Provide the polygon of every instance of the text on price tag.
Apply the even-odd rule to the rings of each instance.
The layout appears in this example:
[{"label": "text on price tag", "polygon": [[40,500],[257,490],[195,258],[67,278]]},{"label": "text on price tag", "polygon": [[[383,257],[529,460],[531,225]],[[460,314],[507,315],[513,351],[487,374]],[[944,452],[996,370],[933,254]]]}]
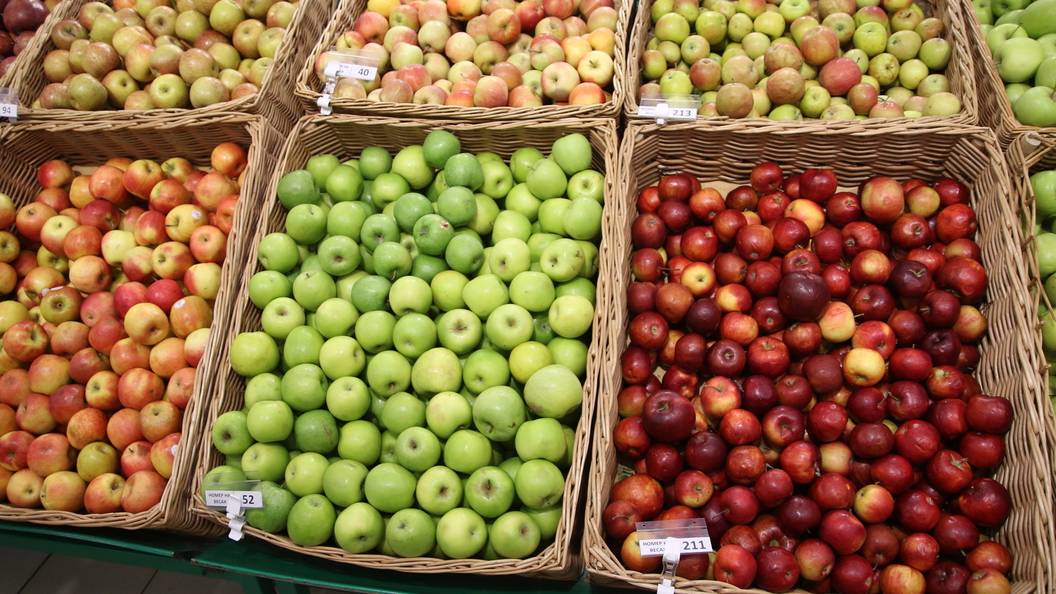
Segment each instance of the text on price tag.
[{"label": "text on price tag", "polygon": [[0,118],[9,118],[13,119],[17,118],[18,112],[18,94],[14,89],[4,88],[0,88]]},{"label": "text on price tag", "polygon": [[206,506],[211,507],[226,507],[229,501],[233,498],[239,503],[241,508],[245,509],[264,508],[264,505],[261,491],[205,491]]},{"label": "text on price tag", "polygon": [[648,93],[641,97],[637,115],[644,118],[655,119],[660,123],[672,120],[695,121],[698,115],[700,99],[698,95],[680,95]]},{"label": "text on price tag", "polygon": [[704,554],[714,551],[705,520],[698,518],[694,519],[646,522],[640,522],[636,524],[639,537],[639,545],[642,557],[656,557],[665,555],[668,540],[672,541],[676,544],[681,555]]},{"label": "text on price tag", "polygon": [[362,80],[373,81],[376,77],[377,71],[377,67],[373,66],[361,65],[346,63],[338,65],[336,78],[354,78]]}]

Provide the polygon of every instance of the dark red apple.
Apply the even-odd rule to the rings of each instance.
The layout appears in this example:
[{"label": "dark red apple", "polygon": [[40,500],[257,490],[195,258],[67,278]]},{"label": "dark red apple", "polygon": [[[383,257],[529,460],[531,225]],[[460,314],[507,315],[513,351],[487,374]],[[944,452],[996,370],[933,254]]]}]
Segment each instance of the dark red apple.
[{"label": "dark red apple", "polygon": [[847,510],[835,510],[824,513],[818,529],[818,536],[833,548],[838,555],[852,555],[860,549],[865,540],[866,532],[865,527],[860,520]]},{"label": "dark red apple", "polygon": [[825,169],[808,169],[802,175],[800,183],[800,193],[802,198],[819,203],[826,203],[834,194],[838,185],[836,176],[831,170]]},{"label": "dark red apple", "polygon": [[[767,336],[763,336],[754,339],[748,346],[746,357],[747,368],[750,373],[763,375],[773,378],[777,378],[786,372],[789,366],[790,360],[789,350],[781,340]],[[735,315],[731,313],[727,317]]]},{"label": "dark red apple", "polygon": [[794,272],[782,278],[778,292],[779,305],[782,311],[788,318],[802,321],[814,321],[819,318],[828,304],[830,296],[827,285],[819,275],[802,272]]},{"label": "dark red apple", "polygon": [[652,444],[652,440],[645,430],[642,418],[636,416],[623,419],[617,423],[613,433],[614,447],[620,452],[628,455],[635,459],[643,458]]},{"label": "dark red apple", "polygon": [[820,473],[819,465],[820,453],[816,445],[803,440],[799,440],[790,444],[780,452],[780,465],[789,475],[793,482],[797,484],[810,484]]},{"label": "dark red apple", "polygon": [[931,402],[927,392],[920,383],[912,381],[895,381],[891,386],[889,396],[886,401],[888,414],[897,421],[902,422],[910,420],[924,418]]},{"label": "dark red apple", "polygon": [[689,174],[677,173],[676,174],[662,175],[657,184],[658,193],[661,200],[673,200],[685,202],[689,199],[692,191],[692,186]]},{"label": "dark red apple", "polygon": [[968,432],[968,426],[965,417],[966,403],[956,398],[950,398],[934,402],[930,405],[928,413],[924,419],[934,426],[944,440],[956,440]]},{"label": "dark red apple", "polygon": [[832,264],[840,262],[842,258],[842,237],[838,228],[826,226],[817,232],[813,238],[813,250],[823,264]]},{"label": "dark red apple", "polygon": [[966,204],[952,204],[940,210],[936,216],[936,235],[941,242],[948,244],[959,239],[970,239],[974,236],[977,229],[977,223],[975,211]]},{"label": "dark red apple", "polygon": [[755,415],[760,416],[775,406],[778,402],[774,379],[761,375],[752,375],[745,378],[743,385],[743,390],[741,407]]},{"label": "dark red apple", "polygon": [[840,404],[833,402],[818,402],[811,410],[806,419],[806,426],[813,440],[817,442],[830,442],[839,439],[845,430],[848,418],[847,410]]},{"label": "dark red apple", "polygon": [[713,221],[719,212],[725,209],[725,205],[723,197],[716,189],[708,187],[697,191],[692,194],[689,200],[689,205],[696,219],[705,225],[710,225]]},{"label": "dark red apple", "polygon": [[740,230],[748,224],[746,217],[742,212],[732,209],[726,209],[721,211],[717,214],[712,222],[713,229],[720,243],[727,245],[731,245],[734,241],[737,234]]},{"label": "dark red apple", "polygon": [[940,561],[925,574],[927,594],[963,594],[967,592],[967,584],[972,573],[961,565],[953,561]]},{"label": "dark red apple", "polygon": [[926,246],[934,241],[934,235],[929,227],[928,220],[918,214],[904,213],[891,224],[890,235],[893,246],[906,252],[910,250]]},{"label": "dark red apple", "polygon": [[840,509],[849,509],[854,505],[856,489],[853,483],[847,478],[835,473],[825,473],[820,476],[810,485],[808,494],[818,505],[823,512]]},{"label": "dark red apple", "polygon": [[901,310],[894,311],[887,321],[888,325],[894,330],[898,343],[898,347],[910,347],[916,345],[922,341],[927,331],[926,326],[919,314],[908,310]]},{"label": "dark red apple", "polygon": [[979,543],[979,531],[975,524],[968,518],[962,515],[946,515],[939,520],[932,533],[939,545],[941,553],[945,555],[963,554],[975,548]]},{"label": "dark red apple", "polygon": [[913,489],[903,494],[895,501],[895,517],[904,528],[911,532],[930,532],[940,519],[940,510],[934,499],[921,490]]},{"label": "dark red apple", "polygon": [[874,461],[871,466],[870,475],[874,482],[883,487],[893,495],[897,496],[906,491],[912,486],[915,480],[913,467],[907,459],[897,454],[889,454]]},{"label": "dark red apple", "polygon": [[712,344],[707,353],[707,367],[712,374],[728,377],[736,377],[744,370],[746,362],[746,355],[744,349],[734,341],[726,339],[721,339]]},{"label": "dark red apple", "polygon": [[849,260],[853,259],[858,253],[868,250],[879,250],[883,244],[882,234],[878,227],[871,222],[863,221],[853,221],[844,225],[841,230],[844,257]]},{"label": "dark red apple", "polygon": [[728,448],[724,441],[715,433],[710,431],[701,431],[691,435],[684,448],[686,462],[689,467],[709,474],[722,469],[727,453]]},{"label": "dark red apple", "polygon": [[914,348],[899,348],[894,351],[889,359],[888,366],[892,379],[916,382],[925,382],[933,366],[930,355],[925,351]]},{"label": "dark red apple", "polygon": [[964,456],[973,468],[982,469],[991,469],[997,467],[1004,460],[1005,448],[1004,438],[999,435],[975,432],[968,432],[961,438],[958,449]]},{"label": "dark red apple", "polygon": [[735,447],[729,451],[726,459],[725,470],[728,480],[737,485],[749,485],[754,484],[766,469],[766,462],[762,451],[757,447],[749,445]]},{"label": "dark red apple", "polygon": [[959,512],[980,527],[995,528],[1001,525],[1008,517],[1011,507],[1011,498],[1006,488],[998,482],[989,478],[975,478],[960,494],[953,502]]},{"label": "dark red apple", "polygon": [[[804,362],[803,372],[810,385],[816,393],[823,394],[838,390],[843,384],[843,376],[842,365],[836,357],[830,354],[818,354],[810,357]],[[779,387],[779,400],[780,398],[780,385]]]},{"label": "dark red apple", "polygon": [[987,286],[987,275],[985,270],[979,262],[970,258],[962,257],[948,261],[940,267],[935,277],[936,285],[942,289],[946,289],[961,299],[962,303],[969,304],[977,304],[985,293]]},{"label": "dark red apple", "polygon": [[754,490],[762,506],[768,508],[775,508],[782,504],[792,495],[794,486],[789,476],[783,469],[773,468],[763,473],[755,483]]},{"label": "dark red apple", "polygon": [[714,577],[718,581],[728,583],[738,588],[747,588],[755,580],[757,572],[757,563],[752,554],[742,547],[737,545],[729,545],[718,550],[712,564]]},{"label": "dark red apple", "polygon": [[888,526],[881,524],[874,524],[866,527],[866,539],[858,553],[875,567],[880,568],[886,567],[898,558],[900,542],[894,531]]},{"label": "dark red apple", "polygon": [[913,260],[903,260],[894,267],[888,280],[894,294],[900,297],[916,298],[924,296],[930,288],[932,283],[931,273],[923,263]]},{"label": "dark red apple", "polygon": [[775,221],[783,217],[786,210],[792,199],[785,193],[781,191],[777,191],[765,195],[760,198],[756,208],[762,223],[767,224]]},{"label": "dark red apple", "polygon": [[849,224],[861,220],[861,204],[858,195],[850,192],[838,192],[831,197],[826,203],[826,216],[829,222],[838,227],[844,227]]},{"label": "dark red apple", "polygon": [[784,315],[780,310],[777,299],[777,297],[764,297],[756,301],[752,307],[751,316],[755,321],[758,326],[760,332],[764,334],[772,334],[785,328],[787,324],[787,320]]},{"label": "dark red apple", "polygon": [[967,487],[972,480],[972,468],[959,452],[951,450],[941,450],[926,464],[926,476],[929,484],[942,494],[951,495],[959,493]]},{"label": "dark red apple", "polygon": [[887,288],[876,284],[870,284],[861,288],[847,301],[856,317],[860,316],[860,321],[877,320],[884,321],[888,319],[895,310],[895,301],[893,296]]},{"label": "dark red apple", "polygon": [[752,490],[743,486],[733,486],[720,493],[720,501],[727,520],[731,525],[748,524],[754,520],[758,514],[760,507],[759,501]]},{"label": "dark red apple", "polygon": [[637,216],[632,223],[631,234],[633,244],[638,248],[659,248],[663,246],[667,235],[667,228],[662,218],[657,213],[644,213]]},{"label": "dark red apple", "polygon": [[779,525],[785,533],[794,536],[799,536],[819,525],[821,521],[821,511],[817,504],[807,497],[800,495],[793,495],[778,507],[776,514]]},{"label": "dark red apple", "polygon": [[710,299],[705,298],[698,299],[691,305],[684,318],[684,323],[691,332],[699,334],[706,337],[714,336],[717,332],[722,317],[722,313],[718,306]]},{"label": "dark red apple", "polygon": [[[917,311],[929,328],[952,328],[960,313],[961,305],[960,300],[949,292],[941,290],[936,290],[925,293],[918,304]],[[918,262],[917,266],[924,266]]]},{"label": "dark red apple", "polygon": [[759,261],[750,263],[746,270],[746,275],[744,280],[744,284],[755,298],[759,298],[776,295],[782,275],[780,269],[767,261]]},{"label": "dark red apple", "polygon": [[1008,399],[994,396],[977,395],[972,397],[968,400],[965,416],[968,425],[972,430],[997,435],[1003,434],[1010,428],[1013,416],[1011,403]]},{"label": "dark red apple", "polygon": [[759,201],[759,194],[755,189],[750,186],[738,186],[728,192],[725,201],[727,208],[733,209],[744,212],[747,211],[755,211]]},{"label": "dark red apple", "polygon": [[886,455],[894,448],[894,436],[889,428],[882,423],[862,423],[855,426],[850,433],[848,444],[856,456],[869,459],[874,459]]},{"label": "dark red apple", "polygon": [[657,286],[652,282],[632,282],[628,287],[627,295],[628,309],[634,313],[638,313],[655,310],[655,297],[657,290]]},{"label": "dark red apple", "polygon": [[725,533],[719,541],[720,547],[726,547],[732,545],[736,545],[742,547],[754,556],[758,554],[762,549],[762,545],[761,540],[758,534],[751,526],[745,525],[732,525]]},{"label": "dark red apple", "polygon": [[636,530],[636,523],[643,520],[633,502],[626,500],[615,500],[608,504],[603,512],[603,527],[608,536],[619,539],[624,539]]},{"label": "dark red apple", "polygon": [[719,497],[713,496],[699,511],[700,517],[705,520],[708,527],[709,533],[714,542],[721,539],[731,526],[726,520],[722,510]]},{"label": "dark red apple", "polygon": [[662,482],[673,481],[682,470],[684,464],[679,450],[670,444],[664,443],[656,443],[649,448],[645,455],[647,473]]},{"label": "dark red apple", "polygon": [[783,255],[795,249],[802,249],[807,247],[811,238],[810,230],[804,222],[799,219],[786,216],[775,220],[773,231],[773,247],[779,255]]},{"label": "dark red apple", "polygon": [[875,387],[858,388],[851,394],[847,404],[847,412],[850,418],[856,423],[877,423],[882,420],[887,409],[885,394]]},{"label": "dark red apple", "polygon": [[632,384],[642,384],[646,383],[653,373],[654,366],[648,351],[638,346],[630,346],[621,356],[621,365],[623,380]]},{"label": "dark red apple", "polygon": [[666,319],[658,313],[650,311],[638,314],[632,320],[628,328],[628,335],[632,343],[647,350],[653,351],[660,350],[666,344],[669,328]]},{"label": "dark red apple", "polygon": [[667,228],[668,234],[680,234],[690,227],[692,223],[692,211],[687,203],[679,200],[671,199],[662,201],[655,214],[659,216],[663,221]]},{"label": "dark red apple", "polygon": [[682,233],[680,244],[683,256],[693,261],[710,262],[718,252],[718,240],[711,227],[703,226],[695,226],[689,228]]},{"label": "dark red apple", "polygon": [[774,192],[780,191],[784,180],[784,174],[781,168],[777,163],[771,162],[764,162],[756,165],[752,170],[749,177],[751,186],[755,191],[761,194],[768,194]]},{"label": "dark red apple", "polygon": [[771,592],[781,592],[791,589],[799,579],[800,575],[799,567],[795,556],[790,552],[782,548],[774,546],[769,546],[762,549],[757,558],[758,568],[756,579],[756,586]]},{"label": "dark red apple", "polygon": [[821,346],[823,338],[820,327],[814,322],[796,322],[786,328],[783,334],[783,340],[789,350],[790,356],[798,358],[808,356],[817,353]]},{"label": "dark red apple", "polygon": [[643,418],[645,430],[655,439],[665,443],[676,443],[688,437],[694,428],[695,420],[695,413],[692,405],[689,400],[676,392],[664,390],[648,398],[643,407]]},{"label": "dark red apple", "polygon": [[638,212],[645,213],[655,212],[659,206],[661,201],[657,186],[649,186],[640,190],[636,202]]}]

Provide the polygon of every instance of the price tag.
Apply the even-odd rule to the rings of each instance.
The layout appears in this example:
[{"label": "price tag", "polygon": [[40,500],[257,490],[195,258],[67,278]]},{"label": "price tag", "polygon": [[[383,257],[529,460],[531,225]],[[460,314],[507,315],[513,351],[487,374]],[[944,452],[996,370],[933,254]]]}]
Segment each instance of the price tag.
[{"label": "price tag", "polygon": [[646,94],[641,97],[637,115],[644,118],[655,119],[658,124],[663,124],[670,120],[695,121],[699,111],[700,99],[699,95],[651,94]]},{"label": "price tag", "polygon": [[337,67],[335,78],[353,78],[370,81],[375,79],[377,72],[377,66],[372,66],[343,63]]},{"label": "price tag", "polygon": [[670,546],[674,546],[680,555],[704,554],[715,552],[704,520],[699,518],[694,519],[653,522],[639,522],[636,526],[639,536],[639,544],[642,557],[651,557],[664,556]]},{"label": "price tag", "polygon": [[258,509],[264,507],[262,493],[258,491],[205,491],[206,506],[213,507],[226,508],[230,500],[233,499],[237,501],[242,509]]},{"label": "price tag", "polygon": [[0,88],[0,117],[8,118],[13,121],[17,119],[18,111],[18,95],[16,89]]}]

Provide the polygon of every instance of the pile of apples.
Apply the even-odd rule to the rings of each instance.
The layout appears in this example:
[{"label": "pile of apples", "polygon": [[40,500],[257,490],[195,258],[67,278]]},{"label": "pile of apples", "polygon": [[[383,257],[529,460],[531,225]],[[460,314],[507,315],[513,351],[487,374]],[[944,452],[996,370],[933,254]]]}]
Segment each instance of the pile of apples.
[{"label": "pile of apples", "polygon": [[[396,0],[369,0],[366,11],[356,19],[354,30],[343,33],[335,42],[337,47],[352,49],[379,61],[378,75],[371,81],[347,78],[339,80],[333,96],[386,102],[485,107],[526,107],[546,104],[599,105],[611,99],[618,14],[612,0],[435,0],[401,3]],[[316,71],[321,81],[331,53],[326,51],[317,58]]]},{"label": "pile of apples", "polygon": [[84,3],[76,19],[61,20],[50,33],[55,48],[44,57],[43,67],[48,83],[33,104],[34,108],[90,111],[114,109],[136,110],[198,108],[258,94],[263,80],[282,43],[286,31],[299,3],[277,0],[114,0],[112,6],[98,1]]},{"label": "pile of apples", "polygon": [[656,0],[650,9],[654,30],[642,56],[643,93],[701,94],[701,116],[766,117],[775,120],[881,118],[955,115],[963,108],[943,72],[952,56],[952,46],[944,39],[945,25],[940,19],[929,17],[911,0],[888,0],[855,4],[855,0],[782,0],[779,4],[760,0],[705,0],[702,7],[697,0]]},{"label": "pile of apples", "polygon": [[54,7],[58,4],[58,0],[50,0],[46,2],[39,0],[0,0],[0,66],[0,77],[4,76],[12,66],[16,58],[23,51],[33,38],[37,30],[44,22]]},{"label": "pile of apples", "polygon": [[[1050,304],[1056,303],[1056,234],[1050,221],[1056,214],[1056,170],[1046,170],[1033,173],[1029,179],[1034,198],[1034,202],[1038,224],[1034,230],[1038,259],[1039,276],[1043,283],[1043,287]],[[1051,311],[1043,307],[1039,314],[1042,326],[1043,349],[1050,364],[1056,360],[1056,319]],[[1049,390],[1053,405],[1056,407],[1056,392],[1053,387],[1056,383],[1056,374],[1050,374]]]},{"label": "pile of apples", "polygon": [[212,443],[227,461],[203,477],[204,491],[247,479],[258,479],[265,508],[246,510],[247,524],[271,533],[285,532],[293,543],[307,547],[333,543],[350,553],[375,552],[396,557],[527,558],[549,545],[562,517],[566,474],[574,459],[575,426],[579,421],[594,309],[604,186],[604,174],[591,168],[593,149],[585,136],[572,133],[554,141],[549,159],[535,147],[518,150],[506,162],[494,153],[463,153],[458,137],[436,129],[419,145],[406,146],[393,156],[384,147],[369,147],[344,164],[333,154],[317,155],[279,180],[277,199],[287,211],[284,230],[263,236],[257,248],[260,268],[248,282],[249,299],[260,309],[260,331],[241,332],[231,342],[231,370],[246,378],[244,407],[221,414],[212,425]]},{"label": "pile of apples", "polygon": [[974,238],[977,224],[965,184],[945,177],[933,183],[873,176],[854,191],[841,191],[833,171],[818,168],[787,176],[776,163],[762,163],[751,170],[751,183],[722,194],[686,174],[667,175],[639,193],[631,234],[635,249],[630,267],[636,280],[628,287],[629,345],[621,356],[624,387],[618,397],[620,421],[612,429],[615,446],[636,473],[614,484],[603,526],[629,570],[655,572],[662,558],[640,556],[636,521],[704,517],[717,553],[682,558],[678,575],[779,592],[796,587],[839,594],[952,592],[1009,592],[1010,551],[981,533],[1003,525],[1012,504],[1006,487],[985,475],[1005,457],[1004,435],[1013,420],[1009,400],[982,394],[971,372],[979,360],[977,345],[988,325],[978,308],[988,283]]},{"label": "pile of apples", "polygon": [[1049,0],[1030,2],[1026,0],[986,3],[985,7],[973,3],[975,12],[979,19],[987,48],[995,63],[998,75],[1005,84],[1005,93],[1019,122],[1028,125],[1046,127],[1056,126],[1056,24],[1056,2]]},{"label": "pile of apples", "polygon": [[0,228],[14,224],[14,232],[0,231],[0,372],[0,499],[15,507],[91,513],[145,512],[161,501],[181,438],[183,413],[193,394],[196,369],[203,356],[209,333],[240,175],[246,165],[246,153],[240,146],[225,142],[212,151],[213,173],[199,170],[183,157],[161,162],[116,158],[81,176],[63,160],[47,161],[37,171],[42,189],[35,200],[16,211],[9,198],[0,195]]}]

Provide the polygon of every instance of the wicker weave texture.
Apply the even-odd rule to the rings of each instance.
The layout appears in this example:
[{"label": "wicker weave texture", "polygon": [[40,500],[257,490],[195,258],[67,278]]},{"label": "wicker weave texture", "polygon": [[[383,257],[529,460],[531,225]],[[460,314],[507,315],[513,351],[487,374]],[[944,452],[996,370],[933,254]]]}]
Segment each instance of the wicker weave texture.
[{"label": "wicker weave texture", "polygon": [[[1050,592],[1054,566],[1051,437],[1051,408],[1035,364],[1043,359],[1036,336],[1035,300],[1027,289],[1029,267],[1025,259],[1022,221],[1007,197],[1012,187],[1005,161],[991,132],[977,127],[953,127],[926,132],[886,132],[879,143],[875,133],[849,133],[831,130],[827,134],[697,127],[688,124],[664,127],[632,124],[625,134],[620,154],[621,224],[613,231],[621,248],[616,262],[630,262],[630,223],[635,215],[634,198],[640,188],[656,183],[662,173],[682,171],[697,175],[703,185],[746,184],[752,167],[762,161],[775,161],[788,173],[819,167],[833,168],[842,184],[852,188],[874,175],[888,175],[900,180],[915,177],[929,180],[948,175],[969,185],[980,226],[977,238],[989,277],[988,295],[982,309],[989,321],[989,333],[980,346],[981,358],[976,374],[984,392],[1011,399],[1017,416],[1006,438],[1007,456],[994,477],[1007,487],[1013,500],[1011,517],[992,536],[1013,550],[1013,588],[1017,593]],[[608,389],[600,392],[583,544],[592,581],[655,590],[658,575],[628,571],[606,541],[600,519],[618,468],[611,432],[618,419],[616,400],[620,387],[619,371],[606,375]],[[632,277],[626,263],[618,272],[616,291],[618,319],[612,321],[610,338],[619,353],[627,345],[626,328],[628,317],[624,290]],[[679,592],[743,592],[724,583],[709,581],[680,581],[676,585]]]}]

